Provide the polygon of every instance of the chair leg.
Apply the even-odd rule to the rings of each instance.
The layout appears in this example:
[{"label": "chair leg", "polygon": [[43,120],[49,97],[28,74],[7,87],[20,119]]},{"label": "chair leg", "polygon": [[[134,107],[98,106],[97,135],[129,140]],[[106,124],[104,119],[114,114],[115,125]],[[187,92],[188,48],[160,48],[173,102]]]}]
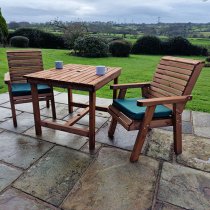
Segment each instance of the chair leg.
[{"label": "chair leg", "polygon": [[52,88],[51,102],[52,115],[54,120],[56,119],[56,114],[55,103],[53,90]]},{"label": "chair leg", "polygon": [[139,156],[141,152],[145,139],[148,132],[151,120],[152,120],[153,114],[155,110],[156,106],[149,106],[151,107],[147,107],[143,121],[137,136],[134,146],[133,150],[130,157],[130,162],[134,162],[138,161]]},{"label": "chair leg", "polygon": [[173,130],[174,142],[174,151],[176,155],[177,153],[177,155],[182,153],[182,117],[180,113],[176,112],[174,116]]},{"label": "chair leg", "polygon": [[49,100],[46,100],[46,107],[49,108],[50,107],[50,103]]},{"label": "chair leg", "polygon": [[116,130],[117,123],[117,119],[116,121],[113,117],[109,128],[108,135],[110,138],[113,138],[115,130]]},{"label": "chair leg", "polygon": [[15,105],[12,97],[11,94],[9,94],[10,96],[11,111],[12,113],[13,123],[14,127],[17,127],[17,121],[16,114]]}]

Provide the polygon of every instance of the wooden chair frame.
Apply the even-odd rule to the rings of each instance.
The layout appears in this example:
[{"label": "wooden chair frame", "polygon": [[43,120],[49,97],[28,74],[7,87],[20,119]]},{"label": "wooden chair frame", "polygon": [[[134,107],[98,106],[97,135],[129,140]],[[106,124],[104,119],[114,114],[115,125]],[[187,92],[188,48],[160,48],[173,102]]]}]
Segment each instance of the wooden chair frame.
[{"label": "wooden chair frame", "polygon": [[[115,90],[120,90],[117,98],[120,99],[126,98],[125,97],[127,89],[132,88],[142,88],[142,96],[146,98],[146,99],[136,101],[138,106],[146,106],[146,109],[144,117],[142,120],[134,120],[130,118],[123,113],[112,105],[109,106],[108,111],[111,115],[112,119],[108,133],[109,137],[113,138],[117,123],[120,123],[125,129],[129,131],[134,130],[139,130],[132,152],[130,157],[130,161],[134,162],[138,161],[139,156],[141,152],[145,139],[149,129],[153,128],[169,126],[173,126],[174,146],[174,150],[176,154],[182,153],[182,113],[187,102],[192,99],[191,92],[202,69],[204,62],[195,60],[179,58],[168,56],[164,56],[161,60],[160,64],[158,65],[157,70],[152,82],[126,84],[122,84],[112,85],[111,89]],[[167,118],[153,118],[154,112],[157,105],[164,105],[172,110],[172,115]],[[177,80],[181,85],[181,78],[185,78],[185,83],[182,84],[182,86],[176,85]],[[182,88],[182,91],[177,91],[176,87]],[[162,72],[158,77],[156,75]],[[159,85],[160,90],[156,87]],[[168,66],[164,67],[163,64]],[[166,68],[164,73],[163,69]],[[176,72],[182,72],[180,74]],[[164,90],[169,92],[164,92]]]},{"label": "wooden chair frame", "polygon": [[[4,82],[8,85],[8,89],[11,106],[12,115],[14,127],[17,127],[17,119],[16,115],[15,104],[27,103],[32,102],[32,97],[31,95],[19,96],[14,96],[12,93],[12,84],[15,83],[21,82],[25,83],[27,82],[23,75],[35,72],[44,70],[43,68],[43,64],[42,59],[41,50],[17,50],[13,51],[7,51],[8,64],[9,68],[9,72],[6,73],[4,78]],[[55,103],[54,98],[53,89],[51,86],[51,90],[50,93],[43,94],[39,94],[39,101],[46,101],[46,105],[49,109],[50,105],[49,101],[51,101],[52,113],[53,119],[56,119]],[[30,64],[30,60],[33,64],[31,67]],[[37,64],[39,66],[34,66]]]}]

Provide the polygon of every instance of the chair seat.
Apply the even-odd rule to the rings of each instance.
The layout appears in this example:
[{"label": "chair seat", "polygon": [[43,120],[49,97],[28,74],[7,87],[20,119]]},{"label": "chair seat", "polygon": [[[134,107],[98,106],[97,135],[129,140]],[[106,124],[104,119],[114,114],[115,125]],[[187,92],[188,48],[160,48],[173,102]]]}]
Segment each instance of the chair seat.
[{"label": "chair seat", "polygon": [[[12,86],[12,92],[13,96],[22,96],[31,95],[31,87],[29,83],[13,83]],[[41,94],[50,93],[51,89],[48,85],[43,84],[39,84],[37,85],[38,91],[38,93]]]},{"label": "chair seat", "polygon": [[[113,106],[115,107],[127,116],[135,120],[142,120],[144,116],[146,109],[146,107],[143,107],[137,106],[137,100],[141,99],[145,99],[143,98],[130,98],[128,99],[114,99],[113,102]],[[172,110],[163,105],[157,105],[155,110],[153,118],[166,118],[172,115]]]}]

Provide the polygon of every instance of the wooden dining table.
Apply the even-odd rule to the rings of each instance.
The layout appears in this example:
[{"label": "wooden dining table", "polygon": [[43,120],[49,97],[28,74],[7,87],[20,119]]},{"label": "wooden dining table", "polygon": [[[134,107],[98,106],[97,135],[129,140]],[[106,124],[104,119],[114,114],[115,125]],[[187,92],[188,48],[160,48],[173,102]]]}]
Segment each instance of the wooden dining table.
[{"label": "wooden dining table", "polygon": [[[96,66],[75,64],[68,64],[63,66],[63,69],[52,69],[41,71],[34,73],[28,74],[24,76],[31,85],[31,89],[33,108],[34,113],[35,127],[36,135],[41,135],[42,131],[41,126],[46,127],[71,133],[83,136],[89,137],[89,149],[94,151],[95,147],[95,111],[98,110],[103,111],[107,111],[107,107],[96,106],[96,91],[112,81],[116,84],[118,83],[118,78],[121,73],[121,67],[107,67],[107,71],[105,75],[101,76],[96,75]],[[63,124],[53,121],[45,120],[41,120],[37,86],[39,84],[46,84],[52,87],[62,87],[68,89],[68,99],[69,113],[73,113],[73,107],[80,107],[84,109],[81,112],[71,119]],[[87,91],[89,94],[89,104],[79,103],[74,103],[73,98],[72,90],[76,90]],[[89,112],[89,129],[80,128],[73,125],[77,122]],[[113,93],[113,97],[116,98],[117,93],[115,90]]]}]

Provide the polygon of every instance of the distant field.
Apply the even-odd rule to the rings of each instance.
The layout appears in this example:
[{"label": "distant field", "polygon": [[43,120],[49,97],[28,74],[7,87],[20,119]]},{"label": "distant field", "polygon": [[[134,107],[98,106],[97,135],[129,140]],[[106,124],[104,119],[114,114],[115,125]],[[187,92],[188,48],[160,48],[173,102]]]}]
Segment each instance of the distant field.
[{"label": "distant field", "polygon": [[[43,49],[43,57],[45,69],[53,67],[55,60],[63,60],[65,64],[69,63],[82,64],[100,65],[113,66],[119,66],[123,69],[122,73],[120,77],[120,83],[124,83],[145,81],[149,81],[151,80],[155,70],[155,68],[161,57],[162,56],[137,55],[132,55],[128,58],[115,58],[111,57],[105,58],[84,58],[69,56],[67,50],[55,50]],[[210,114],[210,68],[204,68],[194,90],[193,95],[193,101],[188,103],[187,108],[193,110],[209,112]],[[1,48],[0,49],[0,93],[6,92],[7,88],[3,81],[3,77],[4,73],[8,71],[5,49]],[[110,98],[112,97],[112,92],[109,88],[109,85],[104,87],[104,88],[97,92],[97,96],[101,97]],[[139,90],[135,89],[136,90],[128,90],[128,97],[139,97]],[[203,57],[192,57],[198,59],[206,59]]]}]

